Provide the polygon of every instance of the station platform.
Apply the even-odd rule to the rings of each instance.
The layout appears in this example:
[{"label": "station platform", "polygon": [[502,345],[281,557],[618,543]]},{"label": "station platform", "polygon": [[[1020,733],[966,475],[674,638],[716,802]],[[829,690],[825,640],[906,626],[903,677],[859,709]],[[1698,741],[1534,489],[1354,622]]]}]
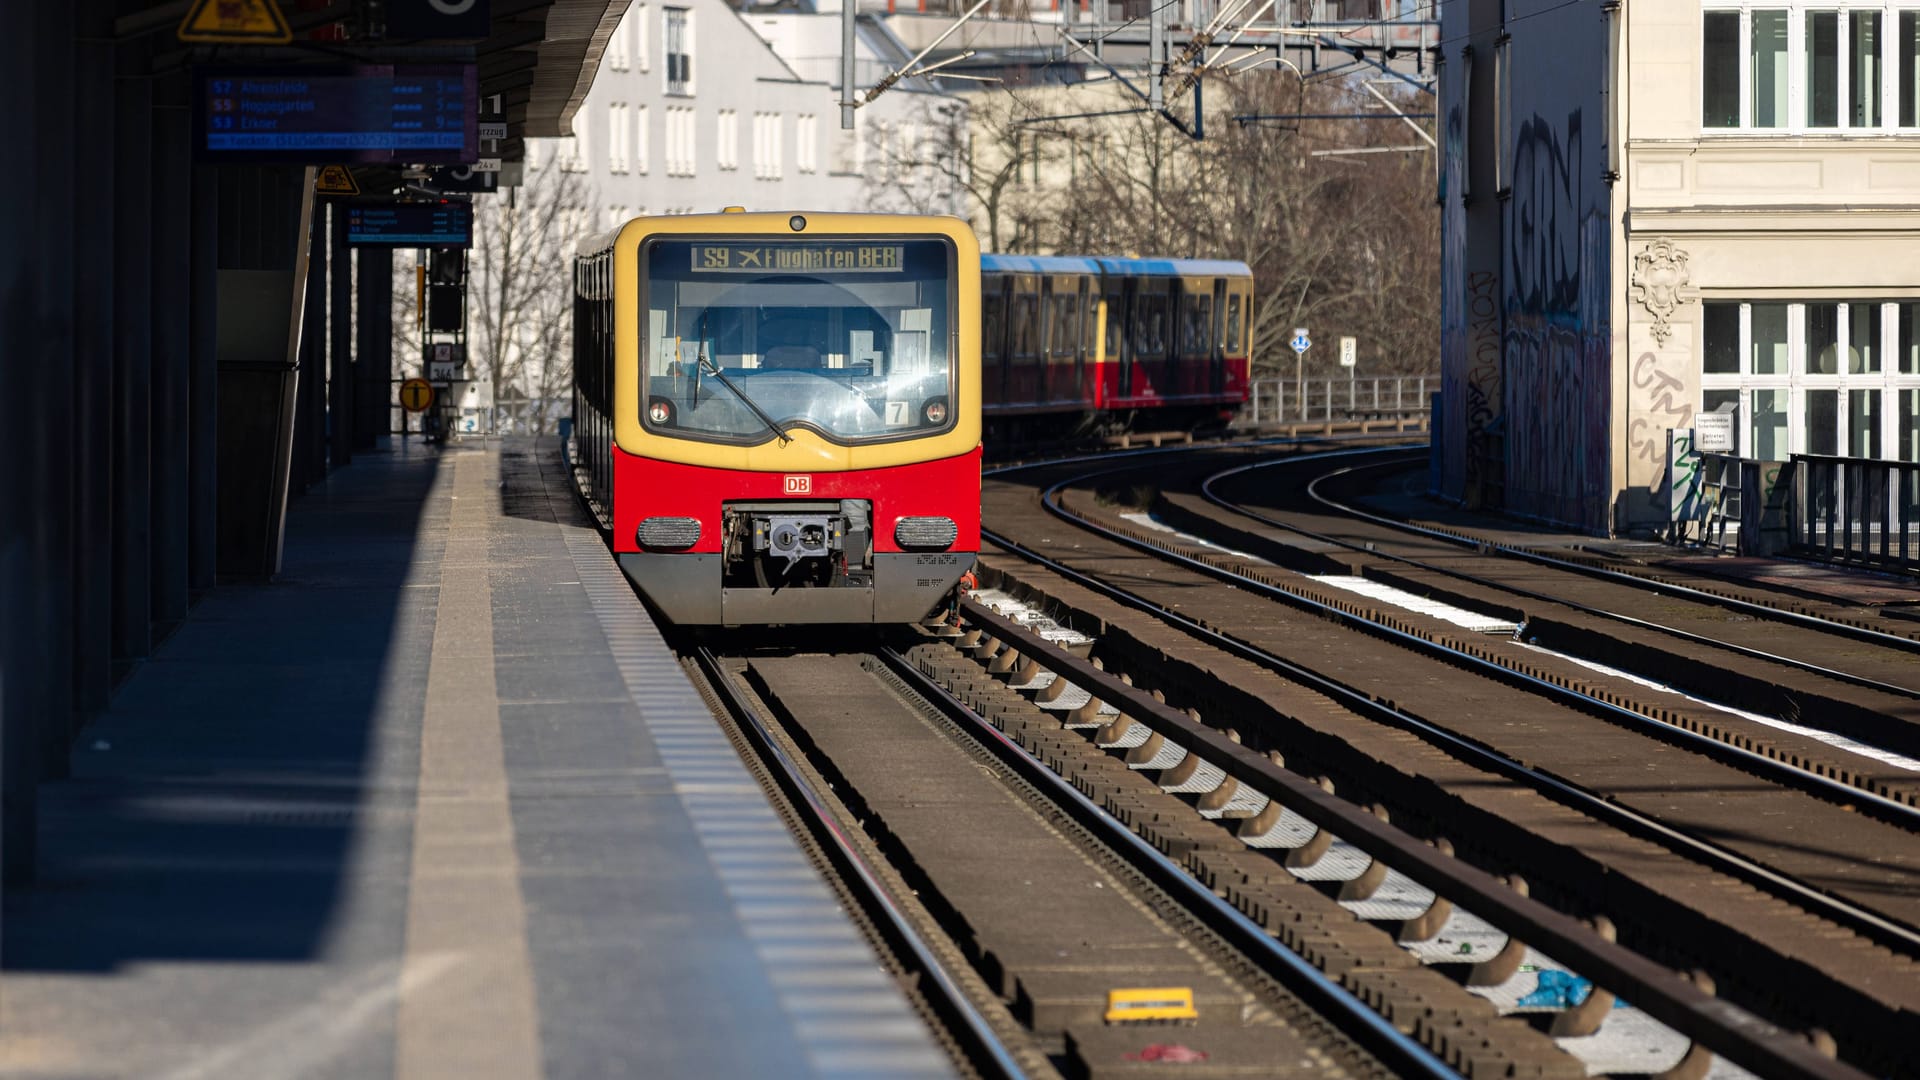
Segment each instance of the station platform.
[{"label": "station platform", "polygon": [[71,777],[44,785],[39,882],[7,896],[0,932],[0,1076],[36,1078],[713,1077],[949,1075],[951,1064],[749,775],[572,500],[555,440],[509,439],[363,455],[292,505],[283,574],[272,585],[219,587],[127,682],[75,750]]}]

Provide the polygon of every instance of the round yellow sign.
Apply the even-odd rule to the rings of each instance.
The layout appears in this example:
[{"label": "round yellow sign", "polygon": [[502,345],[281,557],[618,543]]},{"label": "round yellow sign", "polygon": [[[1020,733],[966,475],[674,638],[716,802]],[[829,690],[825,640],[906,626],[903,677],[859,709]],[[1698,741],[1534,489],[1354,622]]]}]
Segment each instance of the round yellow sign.
[{"label": "round yellow sign", "polygon": [[432,403],[435,391],[427,380],[420,378],[409,378],[403,382],[400,388],[400,403],[407,412],[418,413],[426,410]]}]

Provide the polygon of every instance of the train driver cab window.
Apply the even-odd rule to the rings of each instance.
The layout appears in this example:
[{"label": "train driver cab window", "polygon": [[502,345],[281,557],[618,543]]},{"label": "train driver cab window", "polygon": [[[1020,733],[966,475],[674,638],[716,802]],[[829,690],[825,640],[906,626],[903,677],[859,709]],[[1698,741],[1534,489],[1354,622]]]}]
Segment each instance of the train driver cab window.
[{"label": "train driver cab window", "polygon": [[929,434],[951,427],[953,372],[949,348],[954,302],[953,248],[946,239],[762,240],[756,236],[712,239],[655,238],[642,248],[644,426],[655,434],[753,444],[808,428],[834,441],[846,442]]}]

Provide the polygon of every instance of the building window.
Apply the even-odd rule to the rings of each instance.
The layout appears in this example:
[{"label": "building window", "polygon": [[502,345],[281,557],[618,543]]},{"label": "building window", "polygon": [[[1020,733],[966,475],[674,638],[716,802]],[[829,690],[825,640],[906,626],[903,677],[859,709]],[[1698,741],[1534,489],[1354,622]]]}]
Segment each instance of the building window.
[{"label": "building window", "polygon": [[615,71],[628,71],[631,64],[629,41],[631,32],[627,20],[623,19],[615,28],[608,42],[605,58],[609,69]]},{"label": "building window", "polygon": [[817,168],[818,128],[816,115],[810,114],[799,114],[796,123],[796,168],[798,172],[809,174],[816,172]]},{"label": "building window", "polygon": [[576,111],[572,124],[573,135],[565,141],[565,153],[559,164],[563,172],[582,173],[589,171],[591,161],[588,136],[589,124],[586,110]]},{"label": "building window", "polygon": [[692,35],[692,18],[689,9],[669,7],[665,10],[665,57],[666,93],[676,95],[691,95],[693,91],[693,78],[691,70]]},{"label": "building window", "polygon": [[735,170],[738,165],[738,148],[739,140],[736,109],[721,109],[717,114],[716,149],[716,165],[723,170]]},{"label": "building window", "polygon": [[689,107],[668,106],[666,116],[666,144],[665,153],[667,174],[673,176],[692,176],[695,172],[695,110]]},{"label": "building window", "polygon": [[1704,19],[1703,92],[1703,125],[1712,128],[1736,128],[1740,126],[1740,69],[1739,50],[1740,14],[1736,12],[1715,12],[1706,12]]},{"label": "building window", "polygon": [[1708,302],[1703,305],[1702,409],[1733,401],[1740,407],[1739,452],[1746,457],[1781,461],[1794,452],[1920,460],[1920,300],[1821,302]]},{"label": "building window", "polygon": [[650,131],[650,113],[648,105],[642,104],[635,107],[634,169],[643,175],[648,172],[649,165]]},{"label": "building window", "polygon": [[783,138],[781,113],[754,113],[754,171],[757,179],[779,179],[783,174]]},{"label": "building window", "polygon": [[1742,5],[1719,4],[1702,12],[1702,127],[1710,131],[1784,131],[1797,133],[1888,132],[1920,124],[1914,108],[1920,87],[1920,5],[1910,0],[1756,0]]},{"label": "building window", "polygon": [[627,21],[633,22],[634,36],[634,60],[637,68],[641,73],[650,71],[650,18],[648,4],[636,3],[631,6]]},{"label": "building window", "polygon": [[608,171],[615,174],[626,174],[629,170],[629,144],[630,140],[629,107],[624,103],[613,103],[608,106],[609,135],[608,140]]}]

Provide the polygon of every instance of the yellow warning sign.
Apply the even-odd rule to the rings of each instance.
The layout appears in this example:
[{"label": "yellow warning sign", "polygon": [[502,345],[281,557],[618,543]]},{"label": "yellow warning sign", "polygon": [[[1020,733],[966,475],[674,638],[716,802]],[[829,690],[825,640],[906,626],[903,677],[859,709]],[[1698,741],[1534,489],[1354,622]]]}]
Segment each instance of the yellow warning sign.
[{"label": "yellow warning sign", "polygon": [[176,37],[183,42],[216,43],[284,44],[291,41],[291,31],[275,0],[194,0],[193,5],[177,28]]},{"label": "yellow warning sign", "polygon": [[322,167],[317,173],[314,189],[316,194],[334,196],[358,196],[361,191],[351,171],[345,166],[336,164]]},{"label": "yellow warning sign", "polygon": [[402,383],[400,390],[400,403],[407,412],[418,413],[426,410],[432,403],[435,391],[427,380],[419,378],[409,378]]}]

